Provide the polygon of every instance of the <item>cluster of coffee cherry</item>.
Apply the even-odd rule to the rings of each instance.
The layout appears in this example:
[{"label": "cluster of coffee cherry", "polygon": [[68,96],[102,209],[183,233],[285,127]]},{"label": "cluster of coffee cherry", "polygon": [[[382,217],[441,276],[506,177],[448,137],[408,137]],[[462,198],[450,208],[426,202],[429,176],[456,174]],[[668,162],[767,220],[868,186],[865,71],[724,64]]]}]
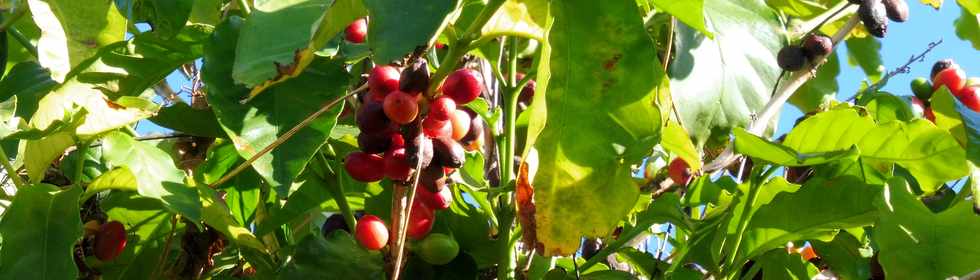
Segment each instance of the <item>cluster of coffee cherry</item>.
[{"label": "cluster of coffee cherry", "polygon": [[911,89],[915,96],[911,99],[915,110],[921,110],[925,118],[935,122],[935,116],[931,106],[930,100],[934,92],[942,87],[948,88],[949,92],[967,107],[976,112],[980,112],[980,97],[978,97],[978,91],[980,91],[980,78],[976,77],[967,79],[965,71],[956,63],[951,59],[944,59],[936,62],[933,66],[930,77],[932,82],[923,77],[918,77],[911,82]]},{"label": "cluster of coffee cherry", "polygon": [[896,22],[904,22],[908,20],[909,14],[909,8],[906,0],[847,0],[852,4],[859,5],[858,14],[868,33],[876,37],[883,38],[886,32],[889,19]]}]

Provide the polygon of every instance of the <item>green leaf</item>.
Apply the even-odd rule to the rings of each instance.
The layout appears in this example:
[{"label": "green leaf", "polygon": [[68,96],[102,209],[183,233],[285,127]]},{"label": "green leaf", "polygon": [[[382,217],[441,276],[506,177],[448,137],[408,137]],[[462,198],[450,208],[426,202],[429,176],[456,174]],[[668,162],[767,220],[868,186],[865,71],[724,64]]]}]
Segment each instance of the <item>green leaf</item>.
[{"label": "green leaf", "polygon": [[980,262],[980,247],[976,246],[976,232],[980,232],[980,216],[973,213],[972,205],[965,203],[959,203],[941,213],[934,214],[909,192],[907,183],[899,178],[892,178],[886,186],[884,195],[875,203],[880,213],[872,235],[880,251],[879,260],[887,277],[907,277],[911,279],[942,279],[963,276],[977,269],[976,265]]},{"label": "green leaf", "polygon": [[980,113],[976,112],[957,101],[956,105],[956,109],[959,113],[961,117],[966,136],[966,158],[974,165],[980,165]]},{"label": "green leaf", "polygon": [[[193,0],[114,0],[117,6],[122,14],[127,16],[133,22],[144,22],[150,25],[154,34],[163,38],[169,38],[175,36],[186,24],[192,9],[197,1]],[[131,10],[132,16],[126,14]]]},{"label": "green leaf", "polygon": [[836,161],[843,158],[855,158],[859,153],[857,147],[853,146],[849,149],[836,151],[801,154],[790,148],[780,144],[769,142],[765,139],[752,134],[741,128],[737,128],[733,130],[735,138],[735,151],[742,154],[748,155],[754,159],[761,160],[783,166],[811,166]]},{"label": "green leaf", "polygon": [[[493,238],[494,230],[487,221],[494,218],[486,210],[490,205],[485,192],[462,192],[465,191],[456,184],[451,188],[453,195],[453,202],[447,211],[437,211],[435,230],[442,226],[447,227],[454,239],[458,242],[461,252],[465,252],[472,257],[479,267],[490,267],[499,262],[500,256],[499,249],[501,240]],[[475,205],[468,202],[475,201]]]},{"label": "green leaf", "polygon": [[83,61],[95,55],[100,48],[114,42],[123,40],[126,32],[126,19],[118,13],[112,1],[40,0],[28,0],[27,3],[30,7],[35,23],[43,32],[37,44],[38,52],[38,60],[42,66],[51,70],[52,77],[55,81],[63,82],[70,71]]},{"label": "green leaf", "polygon": [[852,37],[845,40],[848,58],[848,63],[852,66],[860,66],[871,82],[875,82],[879,80],[883,74],[884,68],[880,52],[881,47],[881,43],[871,36],[857,37]]},{"label": "green leaf", "polygon": [[[125,225],[128,235],[127,246],[121,255],[112,261],[104,264],[100,269],[103,279],[134,279],[145,278],[159,272],[158,267],[168,236],[177,232],[183,232],[184,223],[176,223],[176,228],[172,228],[171,224],[174,214],[168,213],[161,201],[151,198],[143,197],[131,192],[112,192],[100,202],[100,206],[105,209],[109,220],[118,221]],[[180,250],[180,242],[172,242],[169,250]],[[171,253],[166,263],[177,260],[176,254]]]},{"label": "green leaf", "polygon": [[832,271],[843,279],[869,279],[870,275],[869,262],[869,258],[863,257],[859,251],[863,246],[852,234],[845,232],[839,232],[832,241],[827,242],[815,240],[809,241],[817,254],[825,264],[827,264]]},{"label": "green leaf", "polygon": [[46,184],[36,184],[19,189],[16,196],[0,221],[0,234],[3,238],[3,246],[0,250],[0,278],[9,279],[16,279],[28,276],[35,279],[76,279],[78,270],[73,260],[74,245],[82,236],[82,224],[80,219],[78,198],[82,191],[80,187],[74,187],[63,191],[54,186]]},{"label": "green leaf", "polygon": [[836,109],[811,116],[796,126],[786,137],[782,144],[801,153],[813,153],[845,150],[857,143],[871,130],[875,127],[875,123],[869,116],[859,114],[857,110],[847,109]]},{"label": "green leaf", "polygon": [[821,106],[835,99],[839,89],[837,78],[840,72],[840,65],[837,53],[832,53],[826,57],[826,62],[818,68],[814,77],[802,85],[790,98],[788,102],[796,107],[803,112],[812,112],[816,110]]},{"label": "green leaf", "polygon": [[702,146],[714,135],[728,134],[727,130],[736,127],[743,127],[751,121],[751,113],[760,111],[768,100],[773,85],[780,72],[775,58],[784,41],[783,30],[777,15],[760,0],[708,0],[703,3],[706,21],[711,23],[715,38],[710,39],[686,26],[679,26],[675,42],[677,57],[670,65],[671,89],[674,104],[686,129],[693,137],[697,146]]},{"label": "green leaf", "polygon": [[902,121],[910,121],[915,117],[907,102],[900,97],[884,92],[878,92],[871,97],[869,101],[865,105],[869,112],[878,123],[884,123],[895,120]]},{"label": "green leaf", "polygon": [[[348,203],[353,210],[359,210],[364,208],[365,199],[370,195],[366,184],[354,181],[346,172],[338,172],[327,169],[326,178],[322,178],[312,172],[304,172],[292,186],[295,190],[291,192],[282,208],[273,211],[268,219],[258,226],[257,234],[261,236],[311,211],[321,211],[340,212],[339,207],[332,197],[328,188],[334,188],[342,184]],[[337,168],[342,165],[338,162],[330,168]]]},{"label": "green leaf", "polygon": [[222,186],[222,190],[226,193],[224,199],[233,216],[239,225],[249,225],[253,221],[257,206],[260,202],[260,189],[262,182],[261,177],[253,170],[249,169],[236,176],[228,183]]},{"label": "green leaf", "polygon": [[680,125],[673,121],[668,121],[663,129],[661,144],[664,148],[666,150],[675,154],[686,162],[690,168],[692,172],[700,170],[701,166],[701,156],[687,132]]},{"label": "green leaf", "polygon": [[625,247],[617,252],[617,256],[630,264],[632,268],[636,270],[639,274],[647,277],[647,279],[653,279],[658,273],[663,272],[658,270],[658,264],[662,263],[661,261],[657,260],[653,254],[640,251],[632,247]]},{"label": "green leaf", "polygon": [[965,9],[961,9],[961,14],[959,18],[954,21],[955,31],[958,38],[970,42],[974,49],[980,50],[980,15],[975,12],[972,14]]},{"label": "green leaf", "polygon": [[659,9],[674,16],[681,22],[690,27],[695,29],[704,34],[709,38],[714,38],[714,34],[705,26],[704,11],[704,0],[672,1],[674,0],[652,0],[653,5]]},{"label": "green leaf", "polygon": [[85,201],[92,196],[100,192],[110,190],[133,191],[138,191],[138,180],[126,166],[120,166],[107,172],[96,178],[87,186],[85,192],[81,197],[80,201]]},{"label": "green leaf", "polygon": [[238,245],[252,248],[262,252],[267,251],[265,245],[260,241],[247,229],[241,226],[235,219],[227,207],[223,202],[218,202],[217,197],[217,193],[212,189],[205,186],[200,186],[196,189],[200,192],[203,210],[202,217],[205,223],[223,234],[227,238],[233,241]]},{"label": "green leaf", "polygon": [[377,251],[369,251],[359,246],[353,238],[345,231],[338,230],[329,235],[325,239],[318,234],[314,235],[309,235],[297,244],[295,253],[279,274],[277,279],[381,279],[385,278],[383,255]]},{"label": "green leaf", "polygon": [[816,267],[813,267],[799,256],[794,254],[788,254],[785,250],[777,249],[770,251],[759,257],[755,265],[763,268],[759,271],[762,275],[761,279],[765,280],[770,279],[811,279],[819,272]]},{"label": "green leaf", "polygon": [[[315,60],[310,69],[298,77],[276,85],[266,91],[271,91],[244,104],[238,102],[248,94],[248,89],[236,84],[232,77],[231,63],[234,59],[235,50],[241,19],[233,17],[217,28],[211,42],[207,47],[202,77],[209,87],[208,100],[223,128],[244,158],[251,158],[329,101],[343,95],[348,87],[349,77],[339,61]],[[258,158],[252,166],[281,197],[285,197],[291,183],[305,167],[314,154],[326,141],[343,106],[338,104],[272,151]]]},{"label": "green leaf", "polygon": [[191,12],[188,18],[188,22],[198,24],[216,25],[221,21],[223,1],[221,0],[195,0]]},{"label": "green leaf", "polygon": [[[538,71],[538,92],[535,96],[528,143],[537,149],[540,163],[532,184],[535,190],[537,238],[544,246],[543,255],[567,255],[574,252],[582,236],[605,236],[627,214],[639,195],[638,187],[631,177],[630,165],[640,162],[659,140],[660,112],[653,104],[658,91],[667,85],[653,43],[646,34],[635,2],[598,2],[581,0],[553,2],[554,24],[549,33],[548,44],[542,52],[542,61],[550,57],[550,63],[542,62]],[[533,131],[546,122],[538,135]],[[568,223],[581,226],[569,228]]]},{"label": "green leaf", "polygon": [[195,109],[186,103],[181,101],[177,101],[172,106],[164,107],[154,116],[149,118],[149,120],[162,127],[196,136],[209,137],[225,137],[224,130],[223,132],[212,109],[208,108],[204,109]]},{"label": "green leaf", "polygon": [[963,0],[957,0],[956,2],[962,9],[971,14],[980,14],[980,3],[974,2],[975,1]]},{"label": "green leaf", "polygon": [[38,101],[57,84],[51,77],[50,72],[35,62],[22,62],[13,66],[0,83],[0,100],[6,100],[14,96],[18,97],[16,116],[26,119],[30,119],[38,107]]},{"label": "green leaf", "polygon": [[935,191],[937,187],[948,181],[957,179],[967,175],[969,171],[967,166],[966,151],[949,133],[932,125],[928,120],[919,119],[910,123],[892,122],[880,126],[873,130],[867,132],[867,135],[857,144],[862,152],[862,157],[880,162],[895,163],[909,170],[918,182],[921,189],[928,193]]},{"label": "green leaf", "polygon": [[880,186],[863,184],[860,178],[848,176],[830,179],[816,178],[811,179],[796,192],[777,194],[769,203],[762,205],[752,217],[744,236],[741,252],[747,253],[746,258],[752,258],[767,251],[784,245],[789,241],[810,239],[823,237],[836,229],[866,226],[873,223],[877,212],[872,202],[882,193]]},{"label": "green leaf", "polygon": [[274,78],[291,65],[295,65],[294,61],[297,51],[308,46],[318,20],[330,4],[330,0],[278,0],[276,1],[256,1],[253,12],[241,28],[241,32],[234,57],[234,67],[231,74],[235,81],[250,88]]},{"label": "green leaf", "polygon": [[165,152],[148,143],[140,142],[121,132],[112,132],[105,136],[102,147],[103,151],[103,156],[109,166],[114,167],[125,166],[131,170],[138,182],[138,193],[145,197],[158,199],[171,211],[182,215],[193,221],[201,220],[201,202],[198,194],[195,189],[184,184],[184,174],[175,165],[171,157]]},{"label": "green leaf", "polygon": [[531,38],[540,41],[544,40],[544,31],[543,27],[547,20],[547,16],[548,2],[541,0],[506,0],[497,11],[483,27],[481,30],[482,36],[493,37],[509,35]]},{"label": "green leaf", "polygon": [[[370,17],[367,42],[374,53],[374,61],[381,64],[385,64],[401,58],[420,47],[427,47],[435,41],[438,33],[447,23],[449,19],[448,15],[458,6],[458,0],[433,0],[425,1],[403,0],[364,0],[364,5],[367,9]],[[409,18],[412,24],[405,24]]]},{"label": "green leaf", "polygon": [[[961,143],[967,144],[967,133],[964,126],[966,117],[962,116],[958,108],[957,104],[962,104],[951,93],[947,87],[942,87],[935,91],[929,101],[934,113],[936,126],[944,130],[947,130]],[[968,109],[966,111],[973,111]]]}]

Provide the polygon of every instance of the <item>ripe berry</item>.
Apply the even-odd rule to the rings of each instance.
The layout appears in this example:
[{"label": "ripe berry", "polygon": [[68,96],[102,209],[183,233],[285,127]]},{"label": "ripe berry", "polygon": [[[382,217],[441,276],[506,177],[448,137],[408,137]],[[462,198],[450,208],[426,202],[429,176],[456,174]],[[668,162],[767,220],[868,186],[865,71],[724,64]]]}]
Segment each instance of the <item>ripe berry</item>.
[{"label": "ripe berry", "polygon": [[668,172],[669,177],[674,181],[674,184],[681,185],[686,185],[690,179],[691,175],[690,170],[688,164],[684,160],[679,158],[675,158],[674,160],[670,162]]},{"label": "ripe berry", "polygon": [[959,95],[957,96],[960,101],[966,106],[975,112],[980,112],[980,96],[978,96],[980,90],[980,86],[970,86],[972,87],[967,87],[961,90]]},{"label": "ripe berry", "polygon": [[333,214],[326,220],[321,229],[321,232],[324,237],[328,236],[331,233],[337,230],[341,230],[349,232],[350,231],[344,218],[341,214]]},{"label": "ripe berry", "polygon": [[430,102],[429,112],[427,116],[434,119],[442,121],[448,121],[453,115],[456,110],[456,104],[453,99],[445,95],[435,98],[431,104]]},{"label": "ripe berry", "polygon": [[408,165],[404,148],[398,148],[388,151],[384,156],[384,172],[387,177],[393,180],[400,181],[407,181],[411,175],[412,167]]},{"label": "ripe berry", "polygon": [[355,237],[361,246],[369,250],[378,250],[384,247],[387,243],[389,235],[388,229],[382,220],[376,216],[372,215],[364,215],[358,222],[356,226]]},{"label": "ripe berry", "polygon": [[447,187],[443,188],[437,192],[434,192],[424,187],[417,189],[417,194],[422,202],[426,204],[430,208],[436,210],[441,210],[449,208],[453,200],[451,189]]},{"label": "ripe berry", "polygon": [[811,261],[810,260],[818,257],[814,250],[812,246],[805,246],[799,250],[799,252],[802,258],[807,261]]},{"label": "ripe berry", "polygon": [[777,55],[777,63],[783,70],[792,72],[801,70],[806,66],[807,60],[804,52],[802,48],[794,46],[787,46],[782,48]]},{"label": "ripe berry", "polygon": [[419,109],[416,97],[401,91],[393,91],[386,96],[383,105],[383,111],[388,118],[398,124],[408,124],[415,120]]},{"label": "ripe berry", "polygon": [[426,262],[435,265],[443,265],[448,263],[455,259],[459,252],[459,245],[453,238],[447,235],[439,233],[435,233],[430,235],[415,246],[414,251],[416,254]]},{"label": "ripe berry", "polygon": [[812,62],[816,59],[828,55],[832,51],[833,45],[832,39],[824,35],[815,34],[809,36],[804,39],[803,46],[804,51],[807,55],[809,60]]},{"label": "ripe berry", "polygon": [[365,18],[359,18],[346,27],[345,34],[345,39],[353,43],[364,43],[367,33],[367,22]]},{"label": "ripe berry", "polygon": [[447,178],[442,167],[435,164],[429,166],[422,169],[420,176],[420,185],[426,188],[432,192],[438,192],[445,188],[447,184]]},{"label": "ripe berry", "polygon": [[350,176],[356,180],[363,182],[373,182],[381,180],[384,176],[384,159],[378,155],[361,152],[351,152],[346,158],[344,164],[345,168]]},{"label": "ripe berry", "polygon": [[931,70],[930,77],[930,79],[934,79],[937,74],[942,71],[948,68],[959,68],[961,67],[957,64],[951,59],[947,58],[948,59],[942,59],[935,62]]},{"label": "ripe berry", "polygon": [[434,153],[433,162],[438,164],[443,167],[460,168],[465,161],[465,151],[461,145],[453,139],[447,137],[433,138],[433,145]]},{"label": "ripe berry", "polygon": [[390,121],[384,112],[383,105],[381,102],[376,102],[368,101],[361,106],[357,112],[356,117],[357,124],[362,134],[363,133],[381,134],[390,127]]},{"label": "ripe berry", "polygon": [[882,0],[863,0],[858,10],[858,14],[868,32],[872,35],[879,38],[883,38],[887,30],[887,12],[885,6],[882,2]]},{"label": "ripe berry", "polygon": [[959,95],[959,92],[964,88],[966,80],[966,75],[962,69],[956,68],[948,68],[937,73],[933,79],[933,89],[936,90],[945,85],[954,96]]},{"label": "ripe berry", "polygon": [[464,105],[474,100],[480,95],[483,86],[483,82],[479,72],[471,69],[461,69],[451,73],[442,86],[442,92],[453,99],[459,105]]},{"label": "ripe berry", "polygon": [[453,140],[461,140],[469,132],[472,121],[468,113],[464,111],[460,110],[455,110],[451,123],[453,128],[452,135]]},{"label": "ripe berry", "polygon": [[100,260],[105,261],[110,261],[119,256],[125,248],[127,241],[127,235],[126,230],[123,224],[117,221],[111,221],[102,225],[99,231],[95,236],[94,245],[95,256]]},{"label": "ripe berry", "polygon": [[400,77],[400,72],[396,67],[389,65],[380,65],[374,67],[371,71],[368,80],[368,84],[370,91],[370,93],[379,96],[384,96],[391,92],[399,89],[400,83],[399,81]]},{"label": "ripe berry", "polygon": [[419,240],[425,237],[431,230],[434,223],[435,216],[433,210],[420,200],[416,199],[412,204],[411,213],[408,220],[408,224],[406,230],[407,235],[414,240]]},{"label": "ripe berry", "polygon": [[450,121],[441,121],[430,117],[426,117],[422,122],[422,129],[425,135],[431,138],[448,137],[452,136],[453,129],[452,125]]},{"label": "ripe berry", "polygon": [[933,87],[926,78],[918,77],[911,82],[911,89],[915,96],[922,100],[929,100],[933,93]]},{"label": "ripe berry", "polygon": [[427,63],[425,59],[419,59],[407,67],[402,71],[400,79],[400,90],[412,94],[417,94],[425,90],[429,87],[430,79],[430,75]]}]

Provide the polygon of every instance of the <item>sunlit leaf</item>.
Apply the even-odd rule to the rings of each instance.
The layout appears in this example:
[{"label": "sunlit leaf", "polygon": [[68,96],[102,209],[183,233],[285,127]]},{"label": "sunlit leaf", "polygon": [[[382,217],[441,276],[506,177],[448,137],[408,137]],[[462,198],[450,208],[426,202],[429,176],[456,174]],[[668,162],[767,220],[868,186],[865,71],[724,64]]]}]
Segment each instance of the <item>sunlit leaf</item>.
[{"label": "sunlit leaf", "polygon": [[59,82],[63,82],[69,72],[83,61],[95,55],[99,48],[123,39],[126,31],[126,19],[117,11],[113,1],[40,0],[28,0],[35,23],[43,30],[38,45],[38,61],[52,72],[52,78]]}]

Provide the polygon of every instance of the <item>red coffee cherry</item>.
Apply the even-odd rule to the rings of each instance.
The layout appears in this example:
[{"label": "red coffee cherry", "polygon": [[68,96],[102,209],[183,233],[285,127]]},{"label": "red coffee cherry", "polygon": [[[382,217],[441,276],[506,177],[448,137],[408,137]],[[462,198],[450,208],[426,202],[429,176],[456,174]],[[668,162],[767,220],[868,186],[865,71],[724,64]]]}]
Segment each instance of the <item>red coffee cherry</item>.
[{"label": "red coffee cherry", "polygon": [[384,171],[386,176],[392,180],[401,181],[406,181],[410,178],[411,172],[413,167],[408,165],[404,148],[396,148],[398,149],[393,149],[384,154]]},{"label": "red coffee cherry", "polygon": [[950,67],[937,73],[933,79],[933,86],[934,90],[938,90],[941,86],[946,86],[953,95],[958,95],[965,85],[966,81],[966,74],[962,69]]},{"label": "red coffee cherry", "polygon": [[447,137],[451,137],[453,132],[452,122],[448,121],[441,121],[431,117],[426,117],[422,122],[422,127],[423,133],[427,136],[431,138]]},{"label": "red coffee cherry", "polygon": [[350,42],[355,43],[364,43],[367,33],[367,22],[365,18],[359,18],[346,27],[345,32],[345,39]]},{"label": "red coffee cherry", "polygon": [[483,85],[483,81],[479,72],[471,69],[461,69],[451,73],[442,86],[442,92],[453,99],[458,105],[464,105],[476,99],[481,93]]},{"label": "red coffee cherry", "polygon": [[690,179],[691,175],[689,167],[687,163],[683,160],[679,158],[675,158],[669,165],[668,174],[670,178],[674,181],[674,184],[681,185],[686,185]]},{"label": "red coffee cherry", "polygon": [[430,103],[429,112],[427,117],[442,121],[448,121],[453,115],[456,110],[456,105],[455,101],[451,98],[447,96],[443,95],[434,99],[432,103]]},{"label": "red coffee cherry", "polygon": [[391,92],[399,89],[400,81],[399,83],[400,76],[400,72],[398,68],[390,65],[380,65],[374,67],[369,74],[368,83],[369,89],[371,94],[377,95],[377,97],[382,97]]},{"label": "red coffee cherry", "polygon": [[100,260],[105,261],[110,261],[116,258],[124,251],[127,241],[127,235],[126,230],[123,224],[117,221],[110,221],[109,223],[103,224],[95,236],[94,245],[95,256]]},{"label": "red coffee cherry", "polygon": [[980,112],[980,96],[978,96],[980,90],[980,86],[972,86],[962,89],[959,93],[958,98],[965,106],[969,108],[975,112]]},{"label": "red coffee cherry", "polygon": [[363,182],[373,182],[381,180],[384,176],[384,159],[377,155],[360,152],[351,152],[346,158],[344,164],[345,168],[350,176],[356,180]]},{"label": "red coffee cherry", "polygon": [[414,240],[419,240],[425,237],[431,230],[435,218],[434,211],[428,207],[428,206],[417,198],[413,202],[411,212],[406,230],[407,235]]},{"label": "red coffee cherry", "polygon": [[357,223],[355,231],[355,237],[361,246],[369,250],[378,250],[384,247],[387,243],[389,236],[388,229],[382,220],[376,216],[372,215],[365,215]]},{"label": "red coffee cherry", "polygon": [[452,192],[449,187],[441,188],[438,192],[434,192],[425,187],[417,188],[417,195],[420,196],[421,201],[425,203],[429,208],[436,210],[441,210],[449,208],[453,200]]},{"label": "red coffee cherry", "polygon": [[396,90],[388,94],[385,98],[383,105],[383,111],[388,118],[398,124],[408,124],[415,120],[419,110],[418,105],[417,98],[404,92]]}]

